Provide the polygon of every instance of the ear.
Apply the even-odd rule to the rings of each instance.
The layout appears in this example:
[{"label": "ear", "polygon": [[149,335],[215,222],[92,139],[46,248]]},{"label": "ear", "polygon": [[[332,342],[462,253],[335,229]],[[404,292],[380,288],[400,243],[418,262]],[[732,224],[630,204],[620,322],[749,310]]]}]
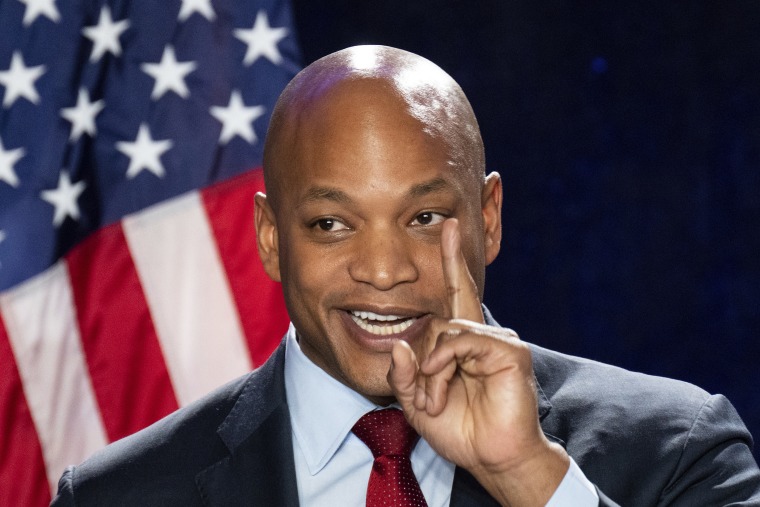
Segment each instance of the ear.
[{"label": "ear", "polygon": [[485,264],[488,265],[494,261],[500,250],[500,245],[502,234],[501,209],[502,209],[502,184],[500,175],[496,172],[491,172],[486,178],[483,188],[482,197],[482,212],[484,224],[484,250]]},{"label": "ear", "polygon": [[262,262],[265,271],[270,278],[277,282],[281,282],[279,263],[279,248],[277,226],[274,212],[268,202],[265,194],[261,192],[257,192],[255,196],[255,222],[258,250],[259,256]]}]

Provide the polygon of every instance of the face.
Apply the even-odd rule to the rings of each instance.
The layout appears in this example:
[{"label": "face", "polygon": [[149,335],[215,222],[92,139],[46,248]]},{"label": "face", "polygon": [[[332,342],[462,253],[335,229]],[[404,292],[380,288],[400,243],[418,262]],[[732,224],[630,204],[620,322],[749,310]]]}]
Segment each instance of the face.
[{"label": "face", "polygon": [[262,259],[271,277],[282,281],[287,308],[298,333],[301,348],[310,359],[336,379],[376,402],[387,403],[391,392],[386,379],[392,345],[397,340],[405,340],[415,348],[421,341],[432,316],[447,317],[448,305],[441,262],[440,241],[442,222],[449,217],[459,218],[464,254],[475,282],[482,291],[485,265],[495,257],[499,243],[491,236],[499,221],[500,185],[491,177],[485,185],[479,168],[462,167],[455,154],[462,151],[443,136],[433,134],[407,112],[402,101],[391,95],[359,89],[328,97],[305,113],[284,142],[287,164],[278,194],[279,202],[272,209],[262,198],[257,204],[257,221]]}]

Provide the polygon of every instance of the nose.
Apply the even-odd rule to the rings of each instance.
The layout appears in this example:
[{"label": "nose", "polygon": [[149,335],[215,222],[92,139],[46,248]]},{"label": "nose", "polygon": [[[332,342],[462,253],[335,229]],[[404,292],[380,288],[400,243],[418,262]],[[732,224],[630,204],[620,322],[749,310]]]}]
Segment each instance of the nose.
[{"label": "nose", "polygon": [[403,232],[391,229],[368,231],[355,238],[357,247],[355,256],[350,264],[349,272],[353,280],[370,284],[376,289],[386,291],[402,283],[414,282],[418,278],[419,274],[414,258],[413,246]]}]

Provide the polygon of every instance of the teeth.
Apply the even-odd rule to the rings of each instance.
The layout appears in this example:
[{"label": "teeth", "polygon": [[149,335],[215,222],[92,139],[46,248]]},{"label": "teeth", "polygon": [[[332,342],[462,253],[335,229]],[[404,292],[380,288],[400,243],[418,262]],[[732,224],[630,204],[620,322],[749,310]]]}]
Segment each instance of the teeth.
[{"label": "teeth", "polygon": [[367,320],[381,321],[384,322],[405,319],[401,316],[391,315],[385,315],[377,314],[372,312],[360,311],[352,311],[351,313],[356,317]]},{"label": "teeth", "polygon": [[[358,326],[370,333],[383,336],[400,333],[409,328],[414,322],[416,318],[406,318],[401,316],[389,315],[380,315],[372,312],[356,311],[351,311],[351,317]],[[374,324],[368,321],[390,322],[399,320],[403,320],[397,324],[390,325],[386,324],[380,325]]]}]

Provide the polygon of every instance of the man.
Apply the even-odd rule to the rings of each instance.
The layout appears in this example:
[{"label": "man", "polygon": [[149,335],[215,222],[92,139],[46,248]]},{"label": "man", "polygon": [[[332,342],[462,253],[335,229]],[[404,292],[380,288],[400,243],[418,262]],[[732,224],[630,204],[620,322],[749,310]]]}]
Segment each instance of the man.
[{"label": "man", "polygon": [[500,247],[501,180],[497,172],[484,176],[484,152],[476,120],[460,87],[438,67],[418,56],[388,47],[352,47],[317,61],[294,78],[277,103],[266,140],[264,167],[268,195],[257,195],[256,222],[260,255],[267,273],[282,284],[292,325],[282,344],[263,367],[141,432],[108,447],[62,477],[55,505],[362,505],[376,494],[374,455],[358,429],[365,412],[397,405],[421,438],[411,452],[412,482],[429,505],[760,505],[760,473],[750,451],[751,437],[728,401],[683,383],[641,375],[548,351],[522,342],[512,330],[499,327],[481,305],[486,266],[496,258]]}]

